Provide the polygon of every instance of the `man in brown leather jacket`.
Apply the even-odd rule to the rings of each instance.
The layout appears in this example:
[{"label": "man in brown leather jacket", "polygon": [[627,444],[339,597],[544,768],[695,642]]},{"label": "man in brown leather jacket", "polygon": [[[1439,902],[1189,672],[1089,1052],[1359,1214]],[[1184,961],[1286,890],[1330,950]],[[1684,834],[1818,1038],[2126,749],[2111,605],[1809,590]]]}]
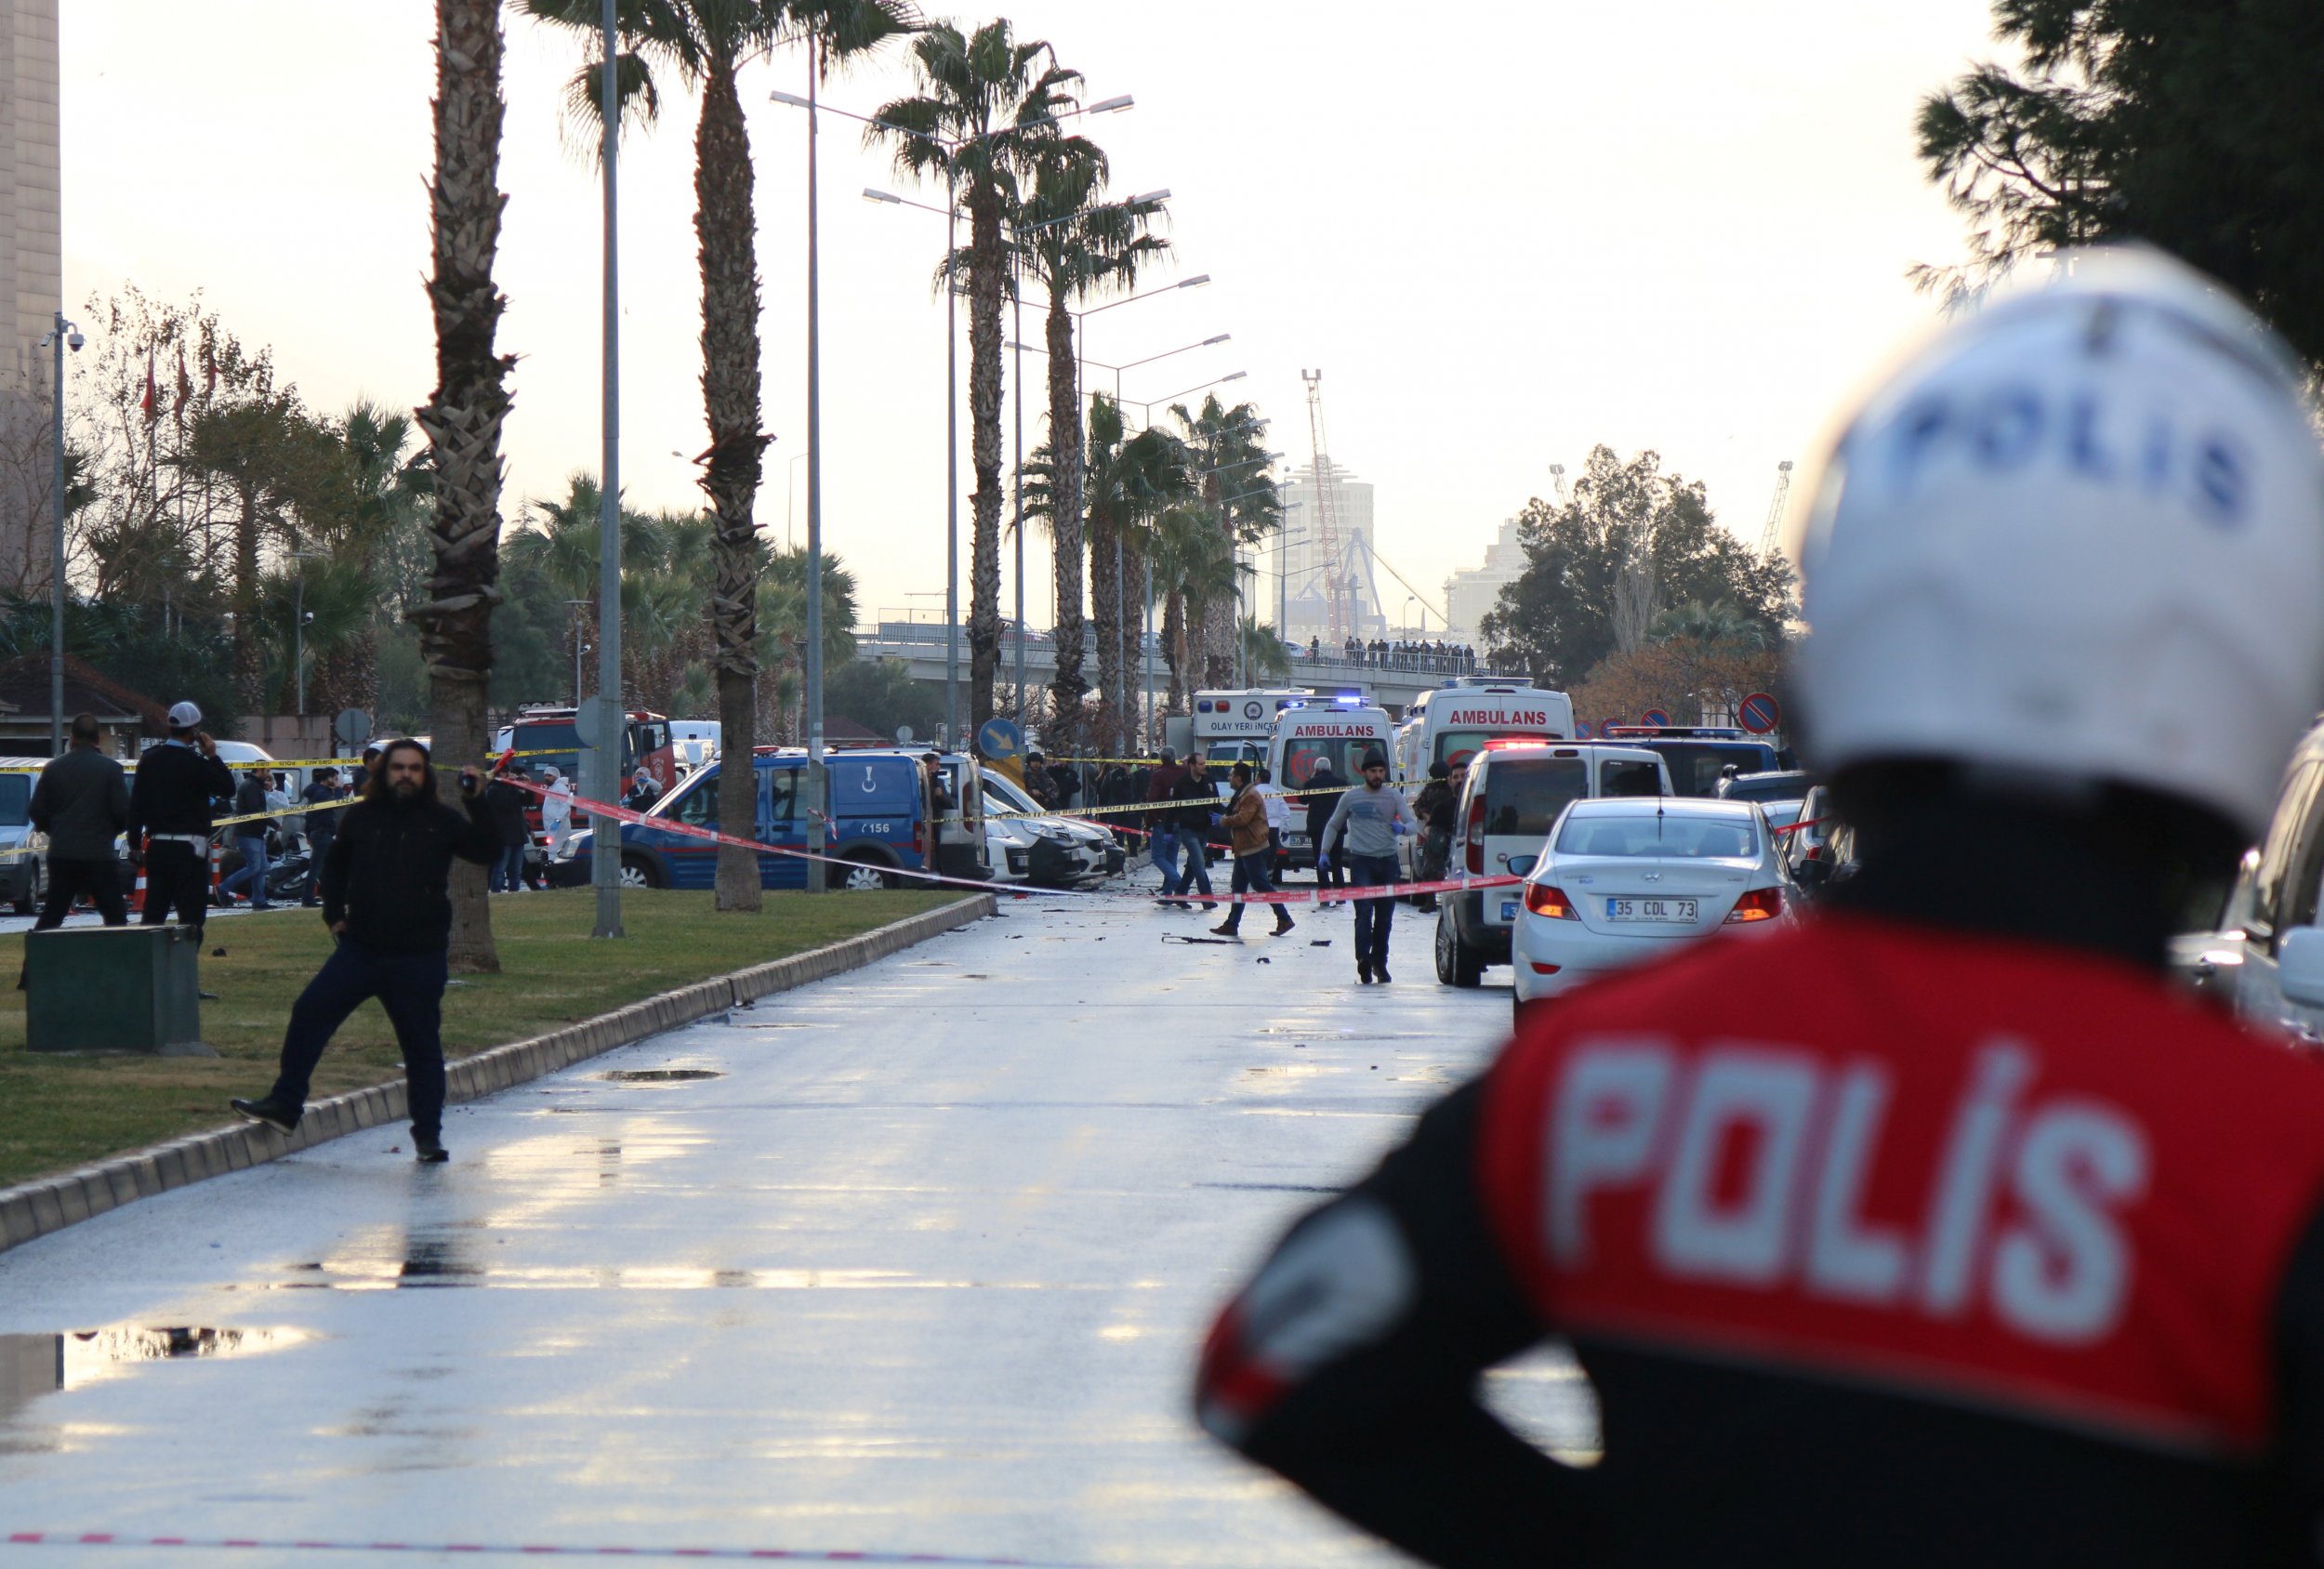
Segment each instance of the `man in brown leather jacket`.
[{"label": "man in brown leather jacket", "polygon": [[[1231,891],[1237,894],[1246,892],[1274,893],[1272,878],[1273,845],[1266,822],[1264,798],[1252,785],[1252,771],[1248,764],[1236,763],[1229,774],[1235,794],[1221,822],[1230,836],[1230,850],[1235,861]],[[1226,921],[1212,930],[1217,935],[1237,937],[1244,903],[1232,903]],[[1282,905],[1274,905],[1276,923],[1273,933],[1278,936],[1292,930],[1295,924]]]}]

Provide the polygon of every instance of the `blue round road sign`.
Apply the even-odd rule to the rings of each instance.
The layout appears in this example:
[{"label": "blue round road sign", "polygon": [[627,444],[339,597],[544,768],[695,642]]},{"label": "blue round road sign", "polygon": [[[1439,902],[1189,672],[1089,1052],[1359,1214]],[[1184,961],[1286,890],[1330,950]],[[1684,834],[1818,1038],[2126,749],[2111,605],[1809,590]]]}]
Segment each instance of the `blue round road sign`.
[{"label": "blue round road sign", "polygon": [[986,721],[977,732],[977,750],[982,757],[997,761],[1012,759],[1020,757],[1023,750],[1023,735],[1016,724],[1007,719],[994,718]]},{"label": "blue round road sign", "polygon": [[1576,736],[1578,740],[1587,741],[1592,739],[1595,732],[1591,724],[1588,721],[1577,721],[1576,730]]},{"label": "blue round road sign", "polygon": [[1780,721],[1780,708],[1776,699],[1769,693],[1756,692],[1746,696],[1738,706],[1737,717],[1743,728],[1754,734],[1765,734],[1776,729]]},{"label": "blue round road sign", "polygon": [[1671,722],[1670,716],[1666,711],[1657,708],[1645,710],[1642,715],[1640,723],[1651,726],[1669,726]]}]

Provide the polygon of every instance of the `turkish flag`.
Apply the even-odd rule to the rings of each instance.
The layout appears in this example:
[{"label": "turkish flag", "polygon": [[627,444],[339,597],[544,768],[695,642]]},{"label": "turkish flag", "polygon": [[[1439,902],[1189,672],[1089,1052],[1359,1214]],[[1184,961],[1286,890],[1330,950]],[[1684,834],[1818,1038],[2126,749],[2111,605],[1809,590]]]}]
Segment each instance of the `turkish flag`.
[{"label": "turkish flag", "polygon": [[174,417],[181,424],[185,408],[191,395],[192,386],[189,374],[184,348],[181,343],[178,352],[176,395],[173,407]]},{"label": "turkish flag", "polygon": [[158,412],[158,390],[155,379],[154,365],[154,351],[149,347],[149,360],[145,389],[140,403],[141,411],[147,422],[151,423],[156,419]]},{"label": "turkish flag", "polygon": [[218,376],[215,356],[214,349],[205,346],[205,358],[206,382],[205,387],[205,397],[214,397]]}]

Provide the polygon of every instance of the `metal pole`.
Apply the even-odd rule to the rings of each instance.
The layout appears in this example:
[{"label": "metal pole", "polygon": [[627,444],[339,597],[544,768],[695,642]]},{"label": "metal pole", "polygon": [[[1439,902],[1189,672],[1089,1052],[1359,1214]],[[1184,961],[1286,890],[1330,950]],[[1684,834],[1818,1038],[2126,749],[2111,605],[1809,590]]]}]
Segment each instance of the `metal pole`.
[{"label": "metal pole", "polygon": [[[1012,257],[1012,338],[1015,348],[1015,650],[1016,721],[1022,730],[1026,719],[1024,630],[1025,626],[1023,476],[1023,397],[1021,257]],[[1055,451],[1057,433],[1052,431],[1052,467],[1061,461]],[[1052,474],[1052,503],[1057,494],[1056,475]],[[1052,627],[1057,624],[1053,612]]]},{"label": "metal pole", "polygon": [[945,745],[960,746],[958,701],[957,520],[958,491],[957,427],[958,400],[957,379],[957,178],[948,179],[948,231],[945,279],[947,293],[947,521]]},{"label": "metal pole", "polygon": [[306,675],[303,654],[303,567],[298,573],[295,581],[295,659],[297,716],[303,719],[306,713]]},{"label": "metal pole", "polygon": [[[603,0],[601,14],[602,62],[601,83],[602,254],[601,473],[600,536],[598,730],[589,756],[594,788],[600,800],[616,799],[627,711],[622,706],[620,586],[617,206],[618,58],[616,0]],[[592,881],[597,894],[593,937],[621,938],[619,824],[602,817],[593,824]]]},{"label": "metal pole", "polygon": [[[807,338],[808,478],[807,483],[806,644],[804,654],[804,696],[808,753],[808,847],[812,856],[819,857],[826,851],[826,772],[824,760],[823,563],[822,560],[819,367],[819,306],[816,92],[819,71],[819,39],[809,33]],[[806,890],[814,894],[826,890],[826,868],[822,859],[810,859],[806,867]]]},{"label": "metal pole", "polygon": [[1145,560],[1144,585],[1144,603],[1141,629],[1146,705],[1146,742],[1149,746],[1158,745],[1160,739],[1155,712],[1155,673],[1154,668],[1155,637],[1154,628],[1153,566],[1150,553]]},{"label": "metal pole", "polygon": [[60,310],[54,314],[53,446],[54,522],[52,543],[52,641],[50,664],[51,757],[64,755],[63,680],[65,600],[65,516],[64,357],[69,325]]}]

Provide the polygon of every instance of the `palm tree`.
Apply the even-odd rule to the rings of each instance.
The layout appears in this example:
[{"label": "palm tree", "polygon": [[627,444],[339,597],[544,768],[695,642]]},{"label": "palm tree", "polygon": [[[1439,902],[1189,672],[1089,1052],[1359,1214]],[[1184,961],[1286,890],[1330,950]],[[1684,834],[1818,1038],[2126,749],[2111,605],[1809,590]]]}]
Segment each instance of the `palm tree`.
[{"label": "palm tree", "polygon": [[[505,303],[493,276],[504,197],[496,186],[503,112],[501,89],[503,46],[498,0],[437,0],[435,162],[430,188],[434,269],[429,286],[434,318],[439,378],[430,402],[416,414],[429,448],[436,505],[429,531],[434,558],[425,602],[412,611],[429,678],[431,748],[440,767],[482,764],[488,743],[485,697],[493,662],[491,615],[498,599],[502,427],[511,402],[504,383],[515,357],[495,352],[495,332]],[[453,875],[450,964],[462,972],[496,971],[499,967],[486,912],[483,869],[459,863]]]},{"label": "palm tree", "polygon": [[[1177,404],[1170,411],[1182,429],[1204,506],[1229,549],[1254,544],[1281,525],[1282,507],[1274,478],[1267,471],[1273,456],[1264,445],[1267,424],[1248,402],[1224,408],[1214,394],[1206,397],[1198,415]],[[1218,688],[1234,679],[1239,580],[1230,573],[1224,592],[1193,600],[1190,612],[1200,631],[1196,640],[1205,662],[1202,684]]]},{"label": "palm tree", "polygon": [[[760,429],[759,298],[755,256],[754,171],[737,81],[743,62],[782,42],[810,42],[812,70],[824,70],[912,28],[917,19],[905,0],[619,0],[616,16],[627,51],[614,69],[622,112],[652,122],[659,104],[655,71],[671,71],[702,96],[695,139],[696,228],[703,285],[703,388],[709,439],[701,482],[715,518],[710,614],[723,746],[730,755],[749,757],[756,742],[758,569],[761,557],[753,511],[768,435]],[[719,910],[758,912],[763,902],[756,852],[722,845],[718,853],[715,903]],[[756,822],[755,778],[748,769],[720,774],[719,811],[725,831],[746,837]],[[598,0],[523,0],[535,18],[594,34],[601,15]],[[581,68],[567,100],[583,116],[601,114],[602,59]]]},{"label": "palm tree", "polygon": [[[1184,445],[1174,436],[1156,428],[1128,436],[1119,408],[1102,393],[1092,399],[1082,474],[1101,699],[1117,716],[1131,711],[1133,675],[1125,655],[1133,644],[1125,635],[1133,617],[1126,599],[1142,594],[1148,527],[1155,516],[1195,496]],[[1055,510],[1052,458],[1045,445],[1027,465],[1027,513],[1048,519]]]},{"label": "palm tree", "polygon": [[1001,304],[1009,269],[1004,225],[1017,211],[1022,182],[1046,147],[1060,139],[1055,122],[1077,104],[1065,88],[1081,75],[1057,65],[1050,44],[1018,41],[1003,18],[965,35],[954,23],[936,23],[915,36],[911,53],[919,92],[883,106],[865,131],[866,145],[888,144],[900,172],[944,180],[953,206],[966,206],[971,230],[966,252],[947,257],[939,276],[945,287],[959,286],[957,271],[965,271],[970,320],[970,394],[973,491],[969,633],[971,657],[971,732],[991,718],[1000,634],[999,581],[1002,421]]},{"label": "palm tree", "polygon": [[1250,570],[1239,564],[1233,547],[1208,508],[1191,504],[1171,507],[1154,515],[1145,533],[1144,553],[1150,558],[1155,582],[1164,587],[1163,647],[1169,677],[1166,712],[1176,714],[1188,712],[1187,701],[1195,685],[1204,684],[1198,635],[1203,607],[1222,601],[1232,605],[1240,591],[1240,577]]},{"label": "palm tree", "polygon": [[1772,643],[1766,625],[1750,615],[1731,600],[1723,599],[1711,603],[1695,600],[1664,613],[1653,622],[1647,640],[1657,643],[1684,640],[1741,651],[1764,652]]},{"label": "palm tree", "polygon": [[[1041,279],[1050,297],[1045,343],[1049,356],[1049,450],[1080,455],[1083,445],[1075,358],[1073,302],[1109,287],[1133,288],[1140,264],[1169,251],[1169,242],[1148,231],[1163,210],[1158,200],[1091,204],[1107,177],[1104,152],[1084,138],[1060,138],[1037,154],[1032,193],[1018,214],[1017,242],[1022,260]],[[1062,718],[1078,715],[1087,687],[1082,669],[1084,578],[1083,464],[1075,461],[1055,468],[1049,512],[1055,565],[1056,672],[1051,685],[1051,711]]]},{"label": "palm tree", "polygon": [[[1255,679],[1287,680],[1292,672],[1293,652],[1274,628],[1258,621],[1254,615],[1245,614],[1239,621],[1239,637],[1245,666]],[[1250,575],[1253,569],[1246,569],[1245,575]]]}]

